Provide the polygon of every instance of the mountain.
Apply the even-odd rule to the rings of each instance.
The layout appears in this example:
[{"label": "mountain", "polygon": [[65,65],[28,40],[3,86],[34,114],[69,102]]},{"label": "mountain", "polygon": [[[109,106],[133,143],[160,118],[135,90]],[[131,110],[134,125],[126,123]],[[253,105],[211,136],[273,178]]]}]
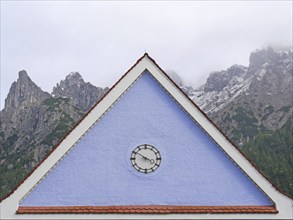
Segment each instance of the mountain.
[{"label": "mountain", "polygon": [[264,173],[280,188],[292,196],[293,194],[293,118],[292,114],[293,108],[293,82],[292,77],[293,71],[292,54],[292,50],[278,50],[270,48],[253,52],[250,57],[250,64],[247,70],[248,78],[252,78],[251,82],[245,91],[241,93],[232,101],[223,108],[211,115],[213,119],[225,132],[260,169]]},{"label": "mountain", "polygon": [[[168,72],[170,76],[189,96],[223,131],[256,165],[272,182],[293,197],[293,125],[292,106],[293,100],[292,81],[292,49],[278,49],[270,47],[252,52],[249,59],[249,66],[235,65],[221,71],[212,72],[204,85],[196,89],[185,84],[178,74],[172,71]],[[84,81],[79,73],[75,72],[71,73],[53,88],[52,94],[42,91],[29,77],[25,71],[20,71],[18,80],[12,84],[8,95],[5,101],[5,107],[0,113],[0,198],[6,194],[28,174],[45,156],[97,101],[103,97],[109,88],[100,88]]]},{"label": "mountain", "polygon": [[8,95],[5,101],[5,107],[0,113],[0,175],[1,197],[20,181],[36,164],[44,158],[47,154],[81,118],[88,109],[105,94],[108,88],[103,89],[84,82],[80,75],[76,73],[70,74],[55,87],[52,95],[41,90],[30,78],[25,71],[20,71],[18,80],[12,84]]},{"label": "mountain", "polygon": [[292,62],[292,50],[275,50],[269,47],[265,49],[254,51],[250,56],[248,67],[234,65],[226,70],[212,73],[207,80],[207,83],[198,90],[189,91],[189,94],[193,101],[215,121],[239,146],[254,137],[254,134],[260,130],[278,130],[287,122],[292,114],[293,93],[292,78],[293,65]]},{"label": "mountain", "polygon": [[248,67],[238,65],[234,65],[226,70],[211,73],[207,80],[206,84],[195,90],[191,86],[180,85],[183,89],[199,106],[225,133],[260,169],[264,173],[278,186],[292,196],[293,192],[293,123],[292,115],[293,107],[293,84],[292,75],[293,71],[292,54],[292,49],[274,49],[270,47],[262,50],[257,50],[251,53]]},{"label": "mountain", "polygon": [[238,95],[247,90],[253,78],[246,73],[248,68],[240,65],[234,65],[226,70],[216,72],[212,72],[208,78],[206,84],[199,89],[195,90],[189,88],[188,93],[192,100],[200,106],[203,111],[210,115],[215,112],[219,111],[221,109],[225,108],[225,106],[235,99]]},{"label": "mountain", "polygon": [[[237,65],[232,66],[226,70],[219,71],[211,73],[207,80],[206,84],[197,89],[192,88],[184,85],[183,88],[192,99],[195,102],[209,115],[218,112],[223,109],[237,97],[247,95],[249,100],[260,100],[264,103],[275,106],[291,106],[292,96],[292,49],[276,50],[270,47],[265,49],[254,51],[250,56],[250,63],[248,67]],[[275,124],[267,120],[265,123],[271,128],[275,127]],[[281,100],[278,95],[283,95]],[[234,103],[238,101],[235,100]]]},{"label": "mountain", "polygon": [[[30,119],[25,117],[27,112],[28,112],[28,108],[34,107],[38,105],[47,98],[51,97],[49,93],[44,92],[34,83],[31,80],[25,71],[20,71],[18,80],[12,84],[10,90],[6,99],[5,100],[5,106],[1,113],[1,124],[3,129],[1,135],[1,136],[6,135],[4,136],[10,135],[15,132],[12,130],[19,129],[22,125],[21,121],[28,120]],[[30,127],[26,129],[32,129]]]},{"label": "mountain", "polygon": [[86,111],[98,100],[108,91],[108,88],[103,89],[103,88],[93,86],[93,85],[89,83],[85,83],[83,79],[79,73],[77,72],[73,72],[66,76],[65,80],[61,80],[61,82],[56,85],[53,89],[52,95],[55,98],[61,97],[70,99],[69,103],[85,112]]}]

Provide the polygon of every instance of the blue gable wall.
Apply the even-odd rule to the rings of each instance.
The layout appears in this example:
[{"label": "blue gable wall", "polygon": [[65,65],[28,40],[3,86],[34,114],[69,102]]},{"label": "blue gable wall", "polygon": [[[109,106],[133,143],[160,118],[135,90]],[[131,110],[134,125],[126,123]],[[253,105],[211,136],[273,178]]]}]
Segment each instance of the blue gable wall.
[{"label": "blue gable wall", "polygon": [[[221,150],[210,138],[166,92],[153,78],[147,71],[80,141],[20,204],[21,206],[42,205],[50,206],[85,205],[256,205],[270,205],[271,203],[259,190]],[[149,174],[138,173],[131,165],[130,158],[132,150],[137,146],[145,143],[153,145],[160,151],[162,158],[161,166],[153,173]]]}]

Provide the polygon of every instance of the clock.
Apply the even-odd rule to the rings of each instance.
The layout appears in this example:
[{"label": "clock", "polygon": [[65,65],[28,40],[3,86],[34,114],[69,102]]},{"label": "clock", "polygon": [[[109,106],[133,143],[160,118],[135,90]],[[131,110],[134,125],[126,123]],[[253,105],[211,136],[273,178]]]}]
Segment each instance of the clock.
[{"label": "clock", "polygon": [[133,167],[139,172],[147,174],[153,172],[160,166],[161,162],[161,156],[159,151],[153,146],[148,144],[144,144],[138,146],[132,151],[130,159]]}]

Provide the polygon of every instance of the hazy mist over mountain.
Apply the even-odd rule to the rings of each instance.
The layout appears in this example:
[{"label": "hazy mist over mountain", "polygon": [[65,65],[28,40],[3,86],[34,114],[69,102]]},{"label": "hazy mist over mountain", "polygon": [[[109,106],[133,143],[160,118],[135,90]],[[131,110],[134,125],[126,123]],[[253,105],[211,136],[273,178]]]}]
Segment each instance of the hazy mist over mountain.
[{"label": "hazy mist over mountain", "polygon": [[96,1],[1,1],[1,110],[4,106],[4,100],[8,93],[10,85],[16,78],[19,71],[25,69],[33,80],[45,91],[51,93],[53,86],[70,72],[77,72],[81,73],[85,81],[104,87],[112,85],[145,51],[159,63],[163,69],[178,72],[185,82],[196,86],[204,84],[210,72],[223,69],[234,64],[247,66],[250,52],[257,48],[270,45],[292,45],[292,1],[204,1],[163,1],[159,2],[153,1],[112,1],[108,2]]}]

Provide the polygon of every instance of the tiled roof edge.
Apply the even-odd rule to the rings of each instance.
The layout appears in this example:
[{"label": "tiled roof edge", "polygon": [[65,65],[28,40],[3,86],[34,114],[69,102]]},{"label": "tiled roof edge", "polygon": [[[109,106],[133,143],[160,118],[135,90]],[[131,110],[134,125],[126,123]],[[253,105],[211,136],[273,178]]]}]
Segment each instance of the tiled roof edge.
[{"label": "tiled roof edge", "polygon": [[190,214],[260,214],[264,213],[269,214],[277,214],[279,210],[276,210],[275,206],[180,206],[158,205],[150,205],[146,206],[23,206],[19,207],[16,213],[19,214],[174,214],[179,214],[183,213]]}]

